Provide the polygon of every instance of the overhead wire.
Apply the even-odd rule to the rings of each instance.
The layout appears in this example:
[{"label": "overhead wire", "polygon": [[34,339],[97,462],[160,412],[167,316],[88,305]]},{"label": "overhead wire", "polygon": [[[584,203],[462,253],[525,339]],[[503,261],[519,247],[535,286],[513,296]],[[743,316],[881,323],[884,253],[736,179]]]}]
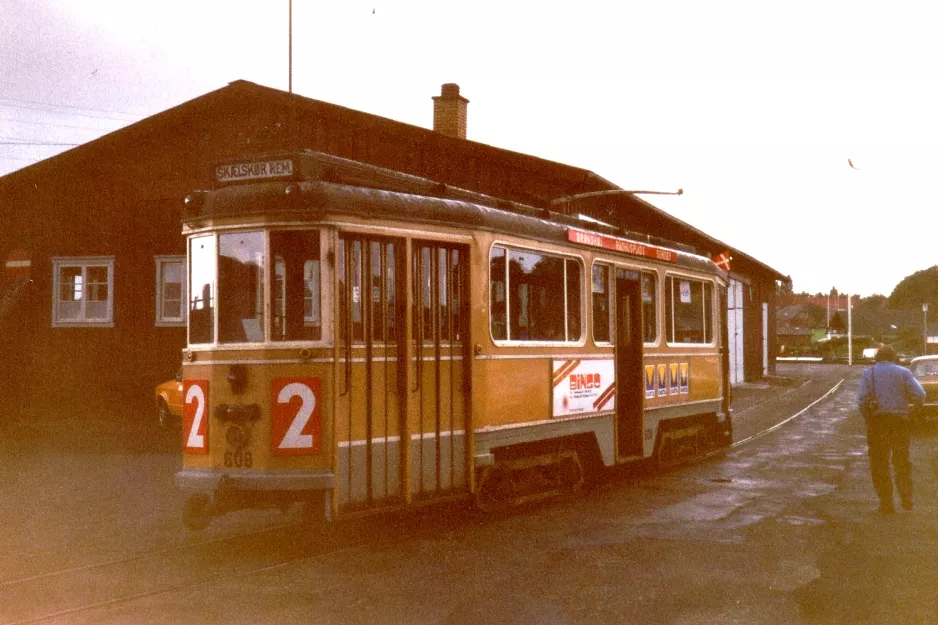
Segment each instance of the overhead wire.
[{"label": "overhead wire", "polygon": [[[6,118],[2,121],[25,124],[34,125],[76,129],[111,132],[113,128],[110,129],[98,127],[80,126],[65,124],[60,124],[48,122],[24,120],[22,119]],[[95,118],[98,119],[106,119],[104,118]],[[124,121],[122,120],[113,120],[116,121]]]},{"label": "overhead wire", "polygon": [[[78,124],[65,124],[39,119],[35,121],[18,118],[6,117],[1,120],[10,124],[23,124],[48,128],[65,128],[97,133],[98,136],[112,132],[142,119],[145,115],[123,111],[45,102],[36,100],[6,97],[0,97],[0,110],[19,111],[33,115],[59,118],[66,117],[96,120],[106,123],[110,127],[97,127]],[[10,146],[20,148],[40,149],[45,148],[58,152],[57,148],[65,149],[79,146],[83,143],[60,141],[50,141],[12,136],[1,136],[0,146]],[[31,164],[47,156],[29,158],[6,156],[0,156],[3,161]]]},{"label": "overhead wire", "polygon": [[[68,113],[64,111],[57,111],[54,109],[69,109],[73,111],[90,111],[96,113],[104,113],[112,115],[122,115],[134,118],[134,121],[144,118],[142,114],[129,112],[61,104],[56,104],[32,100],[4,97],[0,96],[0,104],[13,108],[18,108],[32,110],[44,110],[50,112],[57,112],[61,114],[71,114],[94,118],[113,119],[118,119],[104,117],[87,113]],[[2,104],[6,102],[13,102],[19,104]]]}]

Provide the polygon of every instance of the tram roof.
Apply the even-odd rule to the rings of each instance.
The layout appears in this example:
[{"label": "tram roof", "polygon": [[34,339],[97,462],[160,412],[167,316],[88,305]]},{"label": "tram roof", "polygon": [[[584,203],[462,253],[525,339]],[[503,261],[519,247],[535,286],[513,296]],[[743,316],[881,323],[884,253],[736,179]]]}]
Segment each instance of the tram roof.
[{"label": "tram roof", "polygon": [[321,217],[336,213],[349,214],[372,219],[397,220],[421,224],[466,228],[522,237],[527,239],[584,248],[603,249],[610,253],[641,258],[712,274],[725,275],[709,258],[694,253],[685,246],[634,233],[627,239],[618,228],[557,213],[524,212],[464,199],[446,198],[331,182],[302,180],[298,181],[268,181],[228,186],[190,196],[190,208],[185,221],[197,223],[207,218],[220,218],[282,215],[314,223]]}]

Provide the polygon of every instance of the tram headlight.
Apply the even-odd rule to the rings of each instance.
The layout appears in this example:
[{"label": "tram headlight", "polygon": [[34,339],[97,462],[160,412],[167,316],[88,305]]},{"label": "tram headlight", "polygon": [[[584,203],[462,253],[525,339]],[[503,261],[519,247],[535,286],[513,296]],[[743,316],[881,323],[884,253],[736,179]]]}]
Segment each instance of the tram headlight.
[{"label": "tram headlight", "polygon": [[187,194],[183,199],[185,213],[187,217],[193,217],[198,215],[204,203],[205,198],[203,192],[196,191]]}]

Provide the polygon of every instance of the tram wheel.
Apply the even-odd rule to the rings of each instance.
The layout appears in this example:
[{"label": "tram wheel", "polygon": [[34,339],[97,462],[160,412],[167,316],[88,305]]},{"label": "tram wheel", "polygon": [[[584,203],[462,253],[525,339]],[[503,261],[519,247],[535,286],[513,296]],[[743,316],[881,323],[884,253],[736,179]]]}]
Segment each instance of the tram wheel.
[{"label": "tram wheel", "polygon": [[584,484],[584,472],[577,456],[571,456],[563,459],[560,464],[559,469],[561,489],[568,494],[573,495],[578,494]]},{"label": "tram wheel", "polygon": [[511,499],[511,483],[507,470],[497,468],[486,471],[475,497],[475,506],[481,511],[487,513],[504,510],[509,506]]},{"label": "tram wheel", "polygon": [[208,494],[202,493],[191,496],[187,499],[184,508],[183,519],[187,528],[193,531],[201,531],[208,527],[212,519],[212,509],[211,500]]}]

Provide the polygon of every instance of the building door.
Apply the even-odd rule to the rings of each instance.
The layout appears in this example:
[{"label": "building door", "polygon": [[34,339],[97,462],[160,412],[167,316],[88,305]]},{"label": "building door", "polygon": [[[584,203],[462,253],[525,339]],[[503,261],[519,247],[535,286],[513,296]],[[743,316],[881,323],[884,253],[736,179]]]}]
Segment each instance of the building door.
[{"label": "building door", "polygon": [[768,303],[764,302],[762,304],[762,375],[766,377],[769,373],[769,349],[768,340],[769,336],[768,319]]},{"label": "building door", "polygon": [[743,382],[745,378],[744,370],[744,295],[744,286],[742,282],[731,278],[728,285],[727,298],[728,316],[727,320],[728,328],[728,340],[727,347],[729,354],[730,384]]},{"label": "building door", "polygon": [[643,348],[641,328],[641,290],[638,272],[617,269],[615,285],[615,344],[617,443],[619,458],[643,455]]}]

